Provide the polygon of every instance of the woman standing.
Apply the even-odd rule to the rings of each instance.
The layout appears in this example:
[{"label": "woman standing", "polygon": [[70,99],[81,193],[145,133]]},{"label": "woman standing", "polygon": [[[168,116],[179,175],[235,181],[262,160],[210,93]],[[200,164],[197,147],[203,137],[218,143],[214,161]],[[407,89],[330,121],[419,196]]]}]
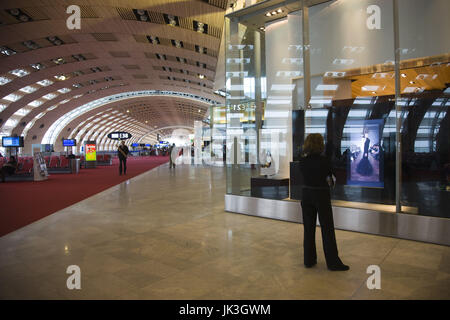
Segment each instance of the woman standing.
[{"label": "woman standing", "polygon": [[303,178],[302,202],[301,200],[304,230],[304,263],[307,268],[314,266],[317,262],[317,258],[315,242],[315,236],[317,215],[318,213],[322,234],[322,239],[324,252],[328,269],[332,271],[344,271],[349,270],[348,266],[343,264],[339,257],[336,243],[333,218],[330,195],[330,187],[327,179],[331,181],[332,170],[329,162],[325,157],[321,155],[324,149],[324,141],[322,135],[318,134],[310,134],[306,139],[304,146],[304,150],[305,156],[300,159],[300,166]]}]

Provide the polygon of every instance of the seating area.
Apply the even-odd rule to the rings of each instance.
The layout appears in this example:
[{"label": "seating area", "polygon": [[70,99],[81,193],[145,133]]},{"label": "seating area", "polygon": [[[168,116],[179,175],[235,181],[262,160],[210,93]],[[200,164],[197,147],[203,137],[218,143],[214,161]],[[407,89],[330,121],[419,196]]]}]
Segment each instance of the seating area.
[{"label": "seating area", "polygon": [[[6,181],[26,181],[33,180],[33,158],[31,157],[20,157],[17,159],[18,165],[15,175],[6,175],[5,180]],[[8,162],[8,158],[4,157],[0,157],[0,168],[4,164]]]},{"label": "seating area", "polygon": [[44,159],[45,162],[49,173],[71,173],[70,165],[69,160],[67,157],[60,155],[62,156],[45,156]]},{"label": "seating area", "polygon": [[[97,154],[97,160],[96,162],[97,166],[111,166],[112,164],[112,156],[109,154]],[[85,168],[86,167],[85,160],[85,156],[83,155],[81,156],[80,157],[80,166]]]},{"label": "seating area", "polygon": [[110,154],[98,154],[97,157],[97,165],[103,165],[101,166],[108,165],[112,165],[112,158]]}]

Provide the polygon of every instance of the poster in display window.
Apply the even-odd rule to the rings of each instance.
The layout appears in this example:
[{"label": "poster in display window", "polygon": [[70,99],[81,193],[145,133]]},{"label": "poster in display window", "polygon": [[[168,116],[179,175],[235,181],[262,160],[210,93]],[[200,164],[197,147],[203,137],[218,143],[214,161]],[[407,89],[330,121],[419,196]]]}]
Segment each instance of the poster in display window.
[{"label": "poster in display window", "polygon": [[85,144],[86,150],[86,161],[96,161],[96,144],[92,144],[92,143],[90,144]]},{"label": "poster in display window", "polygon": [[366,187],[384,188],[384,160],[383,151],[381,143],[382,130],[384,122],[383,118],[374,120],[361,120],[349,121],[346,126],[350,129],[350,147],[347,151],[347,185]]}]

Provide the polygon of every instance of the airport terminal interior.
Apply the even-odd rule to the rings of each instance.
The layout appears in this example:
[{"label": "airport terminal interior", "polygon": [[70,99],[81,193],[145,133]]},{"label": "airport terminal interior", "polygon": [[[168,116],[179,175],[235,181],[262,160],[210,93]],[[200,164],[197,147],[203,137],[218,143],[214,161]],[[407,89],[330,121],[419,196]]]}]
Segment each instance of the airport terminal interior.
[{"label": "airport terminal interior", "polygon": [[[0,299],[78,300],[83,299],[158,300],[381,300],[450,299],[450,114],[450,19],[450,0],[82,0],[70,1],[5,0],[0,4]],[[317,264],[308,268],[304,263],[304,229],[301,203],[309,201],[303,176],[306,138],[311,134],[320,134],[324,141],[323,155],[333,169],[328,180],[339,257],[351,269],[341,272],[330,271],[325,260],[320,220],[316,225]]]}]

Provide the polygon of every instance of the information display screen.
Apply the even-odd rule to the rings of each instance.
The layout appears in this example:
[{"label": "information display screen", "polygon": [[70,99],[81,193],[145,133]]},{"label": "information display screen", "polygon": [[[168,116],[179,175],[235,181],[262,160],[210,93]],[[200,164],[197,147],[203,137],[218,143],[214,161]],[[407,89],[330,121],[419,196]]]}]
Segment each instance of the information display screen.
[{"label": "information display screen", "polygon": [[76,139],[63,139],[63,146],[66,147],[71,147],[76,146]]},{"label": "information display screen", "polygon": [[22,147],[24,146],[24,142],[23,137],[2,137],[2,146],[5,147]]},{"label": "information display screen", "polygon": [[380,118],[375,120],[370,120],[352,121],[348,124],[351,129],[351,141],[348,156],[348,165],[347,184],[350,185],[368,187],[384,187],[383,170],[383,151],[380,139],[382,126],[384,121]]},{"label": "information display screen", "polygon": [[132,146],[133,147],[137,147],[140,145],[137,143],[132,143],[131,147]]},{"label": "information display screen", "polygon": [[129,139],[133,136],[130,133],[126,132],[113,132],[108,134],[108,138],[115,140],[124,140]]},{"label": "information display screen", "polygon": [[96,144],[87,144],[85,145],[86,149],[86,161],[96,161]]}]

